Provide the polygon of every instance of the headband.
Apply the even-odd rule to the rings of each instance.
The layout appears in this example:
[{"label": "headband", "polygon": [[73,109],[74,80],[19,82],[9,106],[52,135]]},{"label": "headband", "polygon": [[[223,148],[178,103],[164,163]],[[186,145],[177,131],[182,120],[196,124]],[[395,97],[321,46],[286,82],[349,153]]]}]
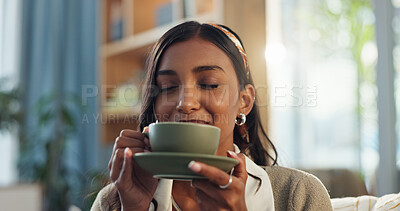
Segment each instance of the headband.
[{"label": "headband", "polygon": [[239,51],[241,55],[244,62],[244,65],[247,73],[247,77],[249,77],[249,72],[247,68],[247,56],[240,42],[236,37],[235,35],[230,32],[230,31],[225,28],[215,24],[207,23],[207,24],[212,26],[218,29],[224,33],[235,45]]}]

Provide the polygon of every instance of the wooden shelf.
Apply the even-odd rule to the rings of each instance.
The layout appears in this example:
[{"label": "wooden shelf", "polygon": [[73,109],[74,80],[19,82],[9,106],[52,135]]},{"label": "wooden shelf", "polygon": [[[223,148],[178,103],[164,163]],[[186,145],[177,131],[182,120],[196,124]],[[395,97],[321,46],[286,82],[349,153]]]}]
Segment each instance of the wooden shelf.
[{"label": "wooden shelf", "polygon": [[[129,108],[112,110],[106,105],[108,100],[112,100],[113,91],[122,85],[137,80],[142,83],[141,75],[144,71],[145,60],[152,45],[170,28],[185,21],[194,20],[202,23],[206,22],[226,24],[240,35],[245,44],[251,66],[258,68],[251,69],[255,85],[266,87],[266,78],[267,79],[264,54],[259,53],[265,51],[266,34],[265,11],[265,2],[257,0],[242,1],[237,0],[142,0],[102,0],[102,38],[99,52],[100,60],[99,77],[101,89],[100,95],[102,108],[101,141],[105,144],[112,144],[122,129],[137,129],[138,124],[139,110]],[[110,7],[114,2],[120,2],[122,6],[121,11],[124,23],[121,37],[116,38],[111,36],[111,32],[112,22]],[[157,26],[161,24],[157,15],[158,9],[166,4],[184,2],[183,7],[173,5],[171,23]],[[264,125],[268,125],[268,106],[262,106],[260,111]],[[263,100],[267,98],[260,97],[262,104],[269,104]],[[260,96],[267,96],[267,93],[259,92]],[[179,19],[185,16],[194,16],[189,18]],[[184,8],[183,16],[179,8]],[[110,41],[114,39],[121,39],[117,41]],[[189,7],[191,2],[194,7]],[[140,87],[141,83],[135,83]]]},{"label": "wooden shelf", "polygon": [[107,107],[102,109],[102,114],[105,119],[113,118],[120,119],[126,118],[129,117],[137,118],[140,114],[140,105],[138,106],[133,107],[115,108],[107,108]]},{"label": "wooden shelf", "polygon": [[136,130],[138,126],[138,120],[140,113],[140,106],[135,107],[115,108],[106,108],[108,107],[102,109],[102,137],[103,143],[109,144],[113,143],[116,137],[118,137],[120,131],[124,129],[129,129]]},{"label": "wooden shelf", "polygon": [[[140,104],[131,107],[118,104],[111,106],[110,102],[117,103],[114,98],[120,87],[132,83],[140,90],[143,80],[144,67],[146,58],[152,47],[159,38],[171,28],[181,23],[192,20],[202,22],[223,23],[223,0],[102,0],[103,4],[102,19],[102,45],[99,52],[101,65],[99,72],[100,84],[102,88],[101,95],[101,139],[104,144],[112,144],[122,129],[131,129],[136,130],[139,124]],[[171,12],[171,16],[166,15],[164,19],[165,11]],[[122,20],[123,27],[119,28],[119,20]],[[185,16],[192,16],[194,17],[181,18]],[[163,23],[163,20],[169,20]]]},{"label": "wooden shelf", "polygon": [[194,20],[201,22],[210,22],[215,19],[215,12],[209,12],[201,15],[195,18],[187,18],[183,19],[161,26],[157,27],[153,29],[130,36],[118,41],[108,43],[102,46],[102,56],[103,58],[115,56],[124,54],[129,52],[131,54],[132,53],[136,55],[140,55],[145,52],[167,31],[174,26],[187,21]]}]

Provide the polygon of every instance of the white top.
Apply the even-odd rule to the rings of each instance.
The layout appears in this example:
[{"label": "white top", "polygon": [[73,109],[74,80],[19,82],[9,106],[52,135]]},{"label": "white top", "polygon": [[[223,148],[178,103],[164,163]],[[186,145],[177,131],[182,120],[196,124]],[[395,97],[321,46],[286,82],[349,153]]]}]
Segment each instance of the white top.
[{"label": "white top", "polygon": [[[247,209],[250,211],[252,210],[259,211],[263,210],[272,211],[274,210],[274,201],[271,183],[266,171],[257,165],[250,159],[246,156],[246,169],[248,173],[253,175],[261,179],[261,185],[258,179],[248,176],[246,183],[245,190],[245,197]],[[154,195],[154,199],[158,202],[158,210],[167,211],[172,211],[172,190],[173,180],[167,179],[159,179],[158,186]],[[238,147],[234,144],[235,152],[239,153],[240,151]],[[149,210],[154,210],[154,206],[152,203]]]}]

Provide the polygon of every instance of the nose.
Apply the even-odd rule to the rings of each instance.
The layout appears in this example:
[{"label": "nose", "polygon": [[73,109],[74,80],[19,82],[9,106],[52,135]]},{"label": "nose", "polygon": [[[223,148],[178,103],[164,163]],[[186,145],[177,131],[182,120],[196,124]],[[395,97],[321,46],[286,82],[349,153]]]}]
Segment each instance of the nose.
[{"label": "nose", "polygon": [[181,112],[187,114],[191,113],[197,110],[199,110],[200,106],[200,104],[197,98],[198,98],[196,89],[192,87],[183,87],[180,94],[179,98],[179,102],[176,108],[178,112]]}]

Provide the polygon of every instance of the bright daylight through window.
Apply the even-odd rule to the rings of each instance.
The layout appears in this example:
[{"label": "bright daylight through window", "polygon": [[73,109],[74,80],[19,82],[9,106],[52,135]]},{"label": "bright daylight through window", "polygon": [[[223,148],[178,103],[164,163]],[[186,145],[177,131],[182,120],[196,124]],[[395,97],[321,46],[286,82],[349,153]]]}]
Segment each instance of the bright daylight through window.
[{"label": "bright daylight through window", "polygon": [[377,63],[378,54],[375,33],[375,19],[372,0],[355,1],[339,0],[316,1],[306,0],[283,0],[281,1],[267,1],[267,41],[266,56],[268,67],[268,77],[271,89],[271,130],[272,139],[276,141],[281,154],[281,161],[286,165],[303,168],[338,168],[357,169],[366,181],[369,190],[373,189],[372,184],[379,159],[378,146],[378,122],[376,72],[375,67]]}]

